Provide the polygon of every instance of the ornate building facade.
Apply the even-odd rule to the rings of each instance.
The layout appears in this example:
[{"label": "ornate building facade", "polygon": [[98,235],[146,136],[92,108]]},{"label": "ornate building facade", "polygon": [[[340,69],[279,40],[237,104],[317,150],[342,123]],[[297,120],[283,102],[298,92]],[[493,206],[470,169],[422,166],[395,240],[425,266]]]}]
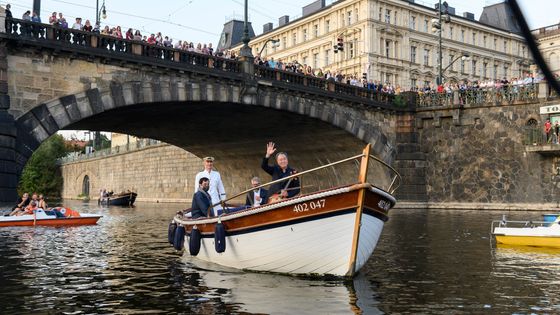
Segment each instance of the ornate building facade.
[{"label": "ornate building facade", "polygon": [[[324,7],[324,0],[315,2],[317,8],[310,13],[303,9],[303,16],[289,23],[284,15],[280,20],[279,27],[273,28],[267,23],[264,33],[251,39],[250,44],[255,56],[262,50],[261,57],[265,58],[309,65],[313,68],[340,72],[346,75],[354,75],[358,78],[366,77],[370,80],[377,80],[401,86],[405,89],[422,86],[436,81],[438,74],[438,35],[432,29],[432,20],[438,17],[437,9],[418,4],[411,0],[341,0]],[[455,15],[454,9],[450,8],[450,22],[442,24],[442,69],[448,68],[443,74],[444,82],[466,80],[483,80],[520,77],[529,72],[530,54],[522,37],[513,31],[494,26],[475,20],[473,14]],[[482,15],[486,22],[502,18],[484,14],[487,8],[499,10],[502,4],[485,8]],[[341,40],[343,51],[336,51]],[[238,44],[231,49],[238,51],[242,45]],[[270,40],[280,41],[275,45],[270,45]],[[467,60],[460,59],[464,55],[470,55]]]}]

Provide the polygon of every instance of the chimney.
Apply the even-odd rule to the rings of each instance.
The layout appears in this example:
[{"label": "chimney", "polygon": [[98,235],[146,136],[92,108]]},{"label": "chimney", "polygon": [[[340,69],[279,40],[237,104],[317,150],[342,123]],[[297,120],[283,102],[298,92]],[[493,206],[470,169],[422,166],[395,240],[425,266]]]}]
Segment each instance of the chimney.
[{"label": "chimney", "polygon": [[267,23],[263,25],[263,34],[272,31],[273,27],[273,23]]},{"label": "chimney", "polygon": [[325,0],[317,0],[310,4],[303,7],[302,10],[302,17],[304,17],[313,13],[325,7]]},{"label": "chimney", "polygon": [[463,15],[463,17],[467,19],[475,21],[474,14],[469,12],[464,12]]},{"label": "chimney", "polygon": [[289,23],[289,16],[287,15],[285,15],[279,18],[279,27],[283,26],[284,25]]}]

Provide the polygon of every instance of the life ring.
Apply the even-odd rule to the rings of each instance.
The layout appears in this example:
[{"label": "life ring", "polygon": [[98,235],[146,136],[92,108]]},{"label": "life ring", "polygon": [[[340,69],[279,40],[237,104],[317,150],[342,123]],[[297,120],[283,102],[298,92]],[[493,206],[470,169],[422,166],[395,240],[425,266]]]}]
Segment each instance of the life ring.
[{"label": "life ring", "polygon": [[225,251],[226,247],[226,239],[225,241],[226,231],[224,225],[220,222],[216,224],[215,229],[214,238],[215,248],[216,252],[221,253]]},{"label": "life ring", "polygon": [[191,256],[195,256],[199,253],[201,245],[201,233],[198,228],[194,227],[193,228],[190,234],[189,247],[189,251]]},{"label": "life ring", "polygon": [[182,250],[184,245],[185,232],[185,228],[182,226],[178,226],[175,231],[174,240],[173,244],[175,249],[178,250]]},{"label": "life ring", "polygon": [[174,221],[170,223],[168,229],[168,241],[171,245],[172,244],[174,243],[174,239],[175,233],[177,226],[177,225]]}]

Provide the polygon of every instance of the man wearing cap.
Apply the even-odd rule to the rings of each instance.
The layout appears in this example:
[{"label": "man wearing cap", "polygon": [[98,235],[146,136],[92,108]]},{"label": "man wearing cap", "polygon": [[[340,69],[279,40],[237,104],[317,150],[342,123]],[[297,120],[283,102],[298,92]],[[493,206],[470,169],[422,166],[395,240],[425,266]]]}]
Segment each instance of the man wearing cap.
[{"label": "man wearing cap", "polygon": [[[210,186],[208,192],[209,196],[210,194],[212,204],[215,204],[221,201],[226,199],[226,195],[223,183],[219,172],[213,170],[214,157],[204,157],[203,160],[204,166],[204,170],[198,173],[195,178],[195,187],[194,191],[198,191],[198,184],[200,179],[204,177],[208,178],[210,181]],[[221,205],[217,205],[213,207],[214,215],[218,215],[218,210],[222,210]]]}]

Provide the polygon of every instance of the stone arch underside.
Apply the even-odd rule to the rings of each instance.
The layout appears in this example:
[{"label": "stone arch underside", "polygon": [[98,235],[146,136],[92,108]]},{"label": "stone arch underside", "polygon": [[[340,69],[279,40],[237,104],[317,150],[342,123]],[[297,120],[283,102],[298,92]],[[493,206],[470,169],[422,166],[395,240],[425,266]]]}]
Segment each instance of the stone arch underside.
[{"label": "stone arch underside", "polygon": [[[19,134],[27,134],[24,147],[32,151],[43,141],[60,129],[75,129],[111,131],[160,140],[184,149],[199,157],[210,155],[217,157],[216,167],[222,174],[229,193],[248,188],[249,179],[255,175],[269,178],[259,167],[268,141],[276,142],[280,150],[289,152],[291,164],[298,169],[308,169],[359,153],[366,142],[372,143],[373,153],[390,163],[396,155],[383,129],[390,129],[390,119],[383,119],[384,115],[363,110],[346,110],[322,103],[277,92],[261,93],[248,105],[241,104],[233,86],[219,93],[212,91],[199,92],[189,91],[183,98],[179,93],[161,91],[152,86],[148,92],[138,83],[127,86],[114,84],[108,92],[92,89],[82,93],[66,96],[48,103],[39,105],[20,117],[17,122]],[[306,179],[306,186],[322,189],[355,178],[356,164],[334,170]],[[372,172],[382,185],[388,182],[387,174],[380,168],[373,168]],[[30,157],[24,154],[21,159]]]}]

